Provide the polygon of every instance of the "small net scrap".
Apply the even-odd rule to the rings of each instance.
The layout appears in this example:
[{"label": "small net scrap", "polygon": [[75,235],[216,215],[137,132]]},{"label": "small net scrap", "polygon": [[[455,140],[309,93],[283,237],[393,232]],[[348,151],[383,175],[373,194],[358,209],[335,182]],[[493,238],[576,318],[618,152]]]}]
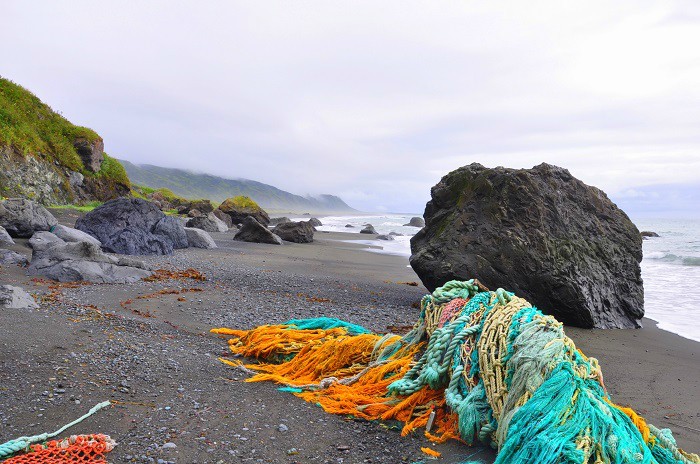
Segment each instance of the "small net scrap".
[{"label": "small net scrap", "polygon": [[42,444],[31,445],[28,451],[16,455],[2,462],[4,464],[71,464],[75,463],[88,464],[107,464],[106,455],[114,448],[115,443],[109,436],[101,434],[91,434],[89,435],[74,435],[61,440],[52,440]]},{"label": "small net scrap", "polygon": [[498,450],[496,463],[503,464],[692,464],[700,464],[700,456],[679,450],[669,429],[661,430],[648,423],[632,409],[615,404],[606,392],[598,360],[585,356],[565,334],[561,323],[539,311],[525,300],[503,290],[490,291],[475,281],[451,281],[422,298],[420,319],[406,336],[374,334],[359,326],[331,318],[293,320],[281,325],[264,325],[251,330],[215,329],[211,332],[233,337],[227,341],[233,355],[258,358],[261,363],[243,364],[237,360],[221,358],[224,363],[245,369],[254,374],[247,381],[274,381],[304,400],[321,405],[328,413],[351,415],[369,420],[396,420],[403,423],[402,435],[431,424],[425,435],[438,443],[452,438],[471,444],[480,441]]}]

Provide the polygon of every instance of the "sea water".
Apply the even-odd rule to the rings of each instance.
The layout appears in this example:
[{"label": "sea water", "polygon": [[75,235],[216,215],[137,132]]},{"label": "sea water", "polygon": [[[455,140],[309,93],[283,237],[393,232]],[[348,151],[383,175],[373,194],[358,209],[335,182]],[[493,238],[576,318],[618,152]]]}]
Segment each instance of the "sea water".
[{"label": "sea water", "polygon": [[[658,322],[660,328],[700,342],[700,219],[640,219],[633,220],[640,231],[647,230],[656,232],[660,235],[643,241],[644,257],[641,264],[645,295],[645,316]],[[359,233],[365,224],[372,224],[379,234],[400,233],[393,241],[376,240],[371,235],[364,239],[351,242],[368,245],[367,251],[409,257],[411,253],[410,248],[410,240],[421,228],[406,225],[413,216],[421,216],[421,214],[385,214],[379,215],[336,216],[320,218],[324,224],[317,229],[324,231]]]}]

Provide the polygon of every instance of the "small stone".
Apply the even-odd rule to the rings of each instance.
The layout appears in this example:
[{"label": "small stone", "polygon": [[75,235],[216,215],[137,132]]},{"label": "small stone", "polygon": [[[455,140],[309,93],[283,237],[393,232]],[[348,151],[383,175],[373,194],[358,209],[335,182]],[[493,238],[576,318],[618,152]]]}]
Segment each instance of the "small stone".
[{"label": "small stone", "polygon": [[284,424],[279,424],[278,429],[281,432],[286,432],[290,429]]},{"label": "small stone", "polygon": [[175,443],[171,442],[168,442],[162,445],[163,450],[164,449],[173,449],[177,448],[177,445]]}]

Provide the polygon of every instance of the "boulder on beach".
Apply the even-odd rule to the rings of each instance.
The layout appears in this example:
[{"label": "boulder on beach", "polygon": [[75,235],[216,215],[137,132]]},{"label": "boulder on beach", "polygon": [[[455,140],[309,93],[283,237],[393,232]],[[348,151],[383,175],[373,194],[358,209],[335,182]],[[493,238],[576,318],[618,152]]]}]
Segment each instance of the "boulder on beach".
[{"label": "boulder on beach", "polygon": [[85,281],[101,283],[133,283],[152,274],[143,263],[127,257],[117,257],[106,254],[96,244],[87,242],[65,242],[61,241],[51,242],[48,246],[33,249],[32,259],[27,270],[27,275],[37,275],[62,282],[79,281]]},{"label": "boulder on beach", "polygon": [[374,228],[371,224],[367,224],[360,232],[362,234],[377,234],[376,230]]},{"label": "boulder on beach", "polygon": [[184,230],[186,234],[189,246],[195,248],[199,248],[208,249],[217,248],[216,244],[208,232],[198,228],[185,227]]},{"label": "boulder on beach", "polygon": [[33,297],[23,289],[20,287],[8,285],[0,285],[0,307],[11,309],[34,309],[39,307]]},{"label": "boulder on beach", "polygon": [[265,226],[270,223],[270,219],[267,213],[253,200],[246,196],[237,196],[235,197],[226,199],[219,207],[220,210],[230,216],[233,224],[242,224],[244,219],[247,217],[253,217],[259,223]]},{"label": "boulder on beach", "polygon": [[67,243],[62,239],[53,233],[46,231],[40,231],[33,234],[32,237],[28,240],[27,244],[32,250],[36,251],[40,251],[50,247],[57,243],[62,244]]},{"label": "boulder on beach", "polygon": [[404,236],[404,234],[398,233],[394,231],[392,231],[388,234],[391,236],[395,236],[393,237],[400,236]]},{"label": "boulder on beach", "polygon": [[195,217],[188,220],[185,227],[195,228],[203,230],[207,232],[216,232],[220,233],[227,232],[229,228],[226,224],[212,213],[209,213],[205,216]]},{"label": "boulder on beach", "polygon": [[410,223],[404,224],[404,226],[408,226],[417,227],[421,228],[425,226],[425,222],[423,218],[419,217],[412,217],[409,222]]},{"label": "boulder on beach", "polygon": [[653,231],[641,231],[640,234],[644,239],[651,237],[659,237],[661,236],[657,233]]},{"label": "boulder on beach", "polygon": [[572,176],[567,170],[544,163],[531,169],[487,168],[475,163],[448,173],[431,191],[431,198],[425,209],[426,226],[412,238],[410,264],[430,291],[448,281],[476,278],[491,289],[503,288],[527,299],[540,309],[567,324],[590,328],[618,328],[639,327],[639,320],[644,314],[640,262],[642,258],[641,236],[632,222],[601,190],[587,185]]},{"label": "boulder on beach", "polygon": [[0,246],[10,246],[15,244],[15,243],[11,236],[9,235],[4,227],[0,226]]},{"label": "boulder on beach", "polygon": [[188,247],[188,241],[184,226],[185,222],[178,217],[165,215],[161,220],[157,222],[153,229],[153,234],[157,236],[163,236],[169,238],[173,245],[173,249],[183,249]]},{"label": "boulder on beach", "polygon": [[101,242],[94,237],[82,231],[59,224],[51,228],[50,232],[59,238],[66,242],[78,242],[83,241],[93,243],[101,247]]},{"label": "boulder on beach", "polygon": [[262,243],[282,245],[282,239],[277,235],[272,232],[266,227],[258,222],[253,216],[248,216],[244,218],[241,228],[234,237],[234,240],[258,243]]},{"label": "boulder on beach", "polygon": [[26,256],[22,254],[10,250],[4,249],[0,249],[0,265],[13,265],[26,266],[29,262]]},{"label": "boulder on beach", "polygon": [[345,227],[348,228],[354,228],[355,226],[351,224],[346,224]]},{"label": "boulder on beach", "polygon": [[312,225],[312,226],[317,227],[324,225],[322,223],[318,218],[313,217],[306,221]]},{"label": "boulder on beach", "polygon": [[394,236],[390,234],[379,234],[381,235],[377,235],[376,239],[378,240],[391,241],[395,240]]},{"label": "boulder on beach", "polygon": [[297,243],[309,243],[313,242],[314,232],[315,230],[309,221],[300,221],[298,222],[287,222],[279,224],[272,230],[273,234],[279,236],[282,240]]},{"label": "boulder on beach", "polygon": [[233,227],[233,223],[231,217],[227,214],[217,208],[213,212],[214,215],[223,222],[224,222],[229,229]]},{"label": "boulder on beach", "polygon": [[119,198],[106,202],[76,221],[76,228],[91,235],[99,240],[106,251],[123,254],[136,255],[166,255],[172,253],[176,243],[181,239],[181,233],[178,229],[183,226],[178,222],[172,222],[166,227],[160,227],[156,233],[155,226],[166,216],[154,203],[138,198]]},{"label": "boulder on beach", "polygon": [[30,200],[19,198],[12,198],[0,202],[0,224],[11,237],[26,238],[30,237],[37,231],[48,231],[58,223],[55,217],[41,205]]}]

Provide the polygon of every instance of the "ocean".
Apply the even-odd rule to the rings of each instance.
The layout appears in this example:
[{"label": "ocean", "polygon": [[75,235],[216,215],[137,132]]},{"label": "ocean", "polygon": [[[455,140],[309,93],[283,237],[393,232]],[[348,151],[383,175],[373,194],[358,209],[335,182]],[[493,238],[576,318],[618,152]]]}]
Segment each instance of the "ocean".
[{"label": "ocean", "polygon": [[[634,221],[640,231],[649,230],[657,233],[661,236],[643,240],[644,257],[641,264],[645,295],[645,316],[658,322],[660,328],[700,342],[700,219],[638,219]],[[423,216],[419,214],[357,215],[359,216],[332,216],[320,218],[323,223],[318,229],[324,231],[359,233],[365,223],[371,223],[380,235],[395,232],[404,235],[395,237],[395,241],[386,241],[367,239],[353,242],[369,245],[366,251],[410,257],[410,239],[420,228],[406,226],[412,216]],[[346,227],[347,223],[354,227]],[[301,220],[309,218],[297,218]]]}]

